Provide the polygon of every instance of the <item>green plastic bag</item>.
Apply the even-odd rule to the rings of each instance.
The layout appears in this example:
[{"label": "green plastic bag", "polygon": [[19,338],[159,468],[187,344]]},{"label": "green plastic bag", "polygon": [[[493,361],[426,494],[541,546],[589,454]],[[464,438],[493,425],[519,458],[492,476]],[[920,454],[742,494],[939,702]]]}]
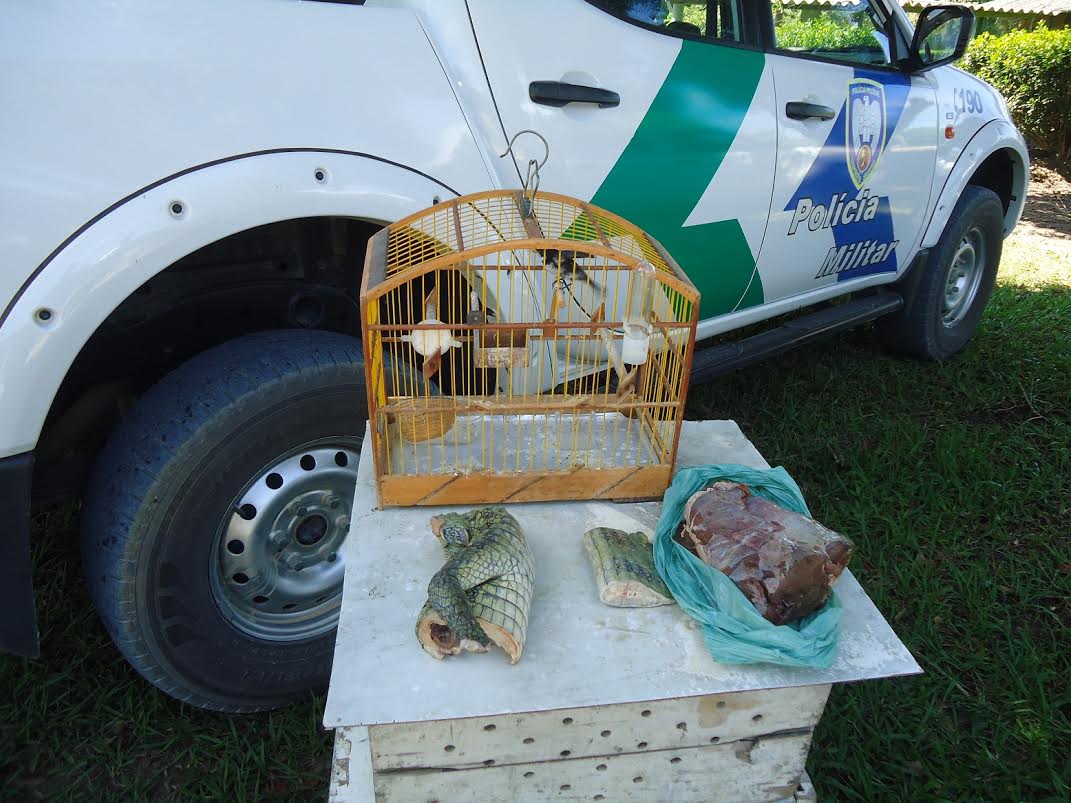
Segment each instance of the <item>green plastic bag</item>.
[{"label": "green plastic bag", "polygon": [[701,625],[705,641],[713,658],[722,663],[760,663],[823,668],[831,665],[836,651],[841,605],[835,594],[819,610],[796,622],[786,625],[775,625],[762,617],[752,604],[727,576],[702,561],[674,540],[674,535],[683,519],[685,504],[694,493],[722,479],[748,485],[752,493],[798,513],[810,514],[799,488],[784,468],[756,469],[734,463],[682,468],[665,494],[654,542],[654,553],[656,568],[681,608]]}]

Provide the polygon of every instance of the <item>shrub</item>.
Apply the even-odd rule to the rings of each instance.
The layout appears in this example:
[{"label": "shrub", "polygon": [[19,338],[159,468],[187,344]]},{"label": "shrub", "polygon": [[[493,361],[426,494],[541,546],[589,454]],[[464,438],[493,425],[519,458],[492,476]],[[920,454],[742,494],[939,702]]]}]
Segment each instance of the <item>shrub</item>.
[{"label": "shrub", "polygon": [[814,50],[836,50],[876,44],[871,23],[864,18],[861,25],[852,19],[848,12],[835,13],[831,12],[806,19],[798,9],[786,9],[782,13],[776,27],[776,37],[778,47],[789,49]]},{"label": "shrub", "polygon": [[1018,126],[1026,138],[1036,147],[1056,152],[1059,157],[1066,159],[1071,155],[1071,28],[1051,30],[1041,26],[1032,31],[1015,31],[1002,36],[983,33],[972,42],[961,66],[990,83],[1002,93]]}]

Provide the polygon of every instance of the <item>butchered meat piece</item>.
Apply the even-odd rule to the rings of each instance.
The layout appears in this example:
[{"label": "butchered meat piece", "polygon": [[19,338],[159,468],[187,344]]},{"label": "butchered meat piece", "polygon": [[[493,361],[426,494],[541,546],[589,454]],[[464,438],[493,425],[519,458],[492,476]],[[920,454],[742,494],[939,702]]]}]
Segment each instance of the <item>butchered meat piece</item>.
[{"label": "butchered meat piece", "polygon": [[709,488],[696,493],[686,502],[681,542],[693,547],[700,558],[732,579],[763,617],[775,624],[784,624],[803,617],[820,607],[828,598],[833,584],[847,565],[854,547],[850,540],[808,517],[785,509],[751,493],[747,485],[721,480]]}]

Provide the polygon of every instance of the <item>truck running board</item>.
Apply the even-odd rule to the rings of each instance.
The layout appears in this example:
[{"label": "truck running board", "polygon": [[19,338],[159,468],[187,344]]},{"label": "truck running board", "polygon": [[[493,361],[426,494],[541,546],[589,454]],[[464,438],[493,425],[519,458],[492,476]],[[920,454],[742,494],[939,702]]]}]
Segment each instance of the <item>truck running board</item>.
[{"label": "truck running board", "polygon": [[880,292],[822,308],[793,319],[778,327],[737,341],[704,348],[697,346],[694,354],[691,378],[693,384],[702,383],[737,369],[755,364],[779,353],[850,328],[901,309],[904,304],[903,297],[895,291]]}]

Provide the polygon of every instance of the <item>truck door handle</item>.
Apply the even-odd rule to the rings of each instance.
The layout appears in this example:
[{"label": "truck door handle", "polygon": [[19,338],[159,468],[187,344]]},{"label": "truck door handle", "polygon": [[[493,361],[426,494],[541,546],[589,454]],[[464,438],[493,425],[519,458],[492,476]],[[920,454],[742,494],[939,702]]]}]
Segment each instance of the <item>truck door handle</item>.
[{"label": "truck door handle", "polygon": [[788,117],[797,120],[801,120],[813,118],[823,120],[832,120],[835,116],[835,111],[828,106],[799,101],[786,103],[785,113]]},{"label": "truck door handle", "polygon": [[555,81],[532,81],[529,87],[529,96],[532,101],[539,104],[557,107],[562,107],[571,102],[598,104],[599,108],[617,107],[621,101],[618,93],[604,89]]}]

